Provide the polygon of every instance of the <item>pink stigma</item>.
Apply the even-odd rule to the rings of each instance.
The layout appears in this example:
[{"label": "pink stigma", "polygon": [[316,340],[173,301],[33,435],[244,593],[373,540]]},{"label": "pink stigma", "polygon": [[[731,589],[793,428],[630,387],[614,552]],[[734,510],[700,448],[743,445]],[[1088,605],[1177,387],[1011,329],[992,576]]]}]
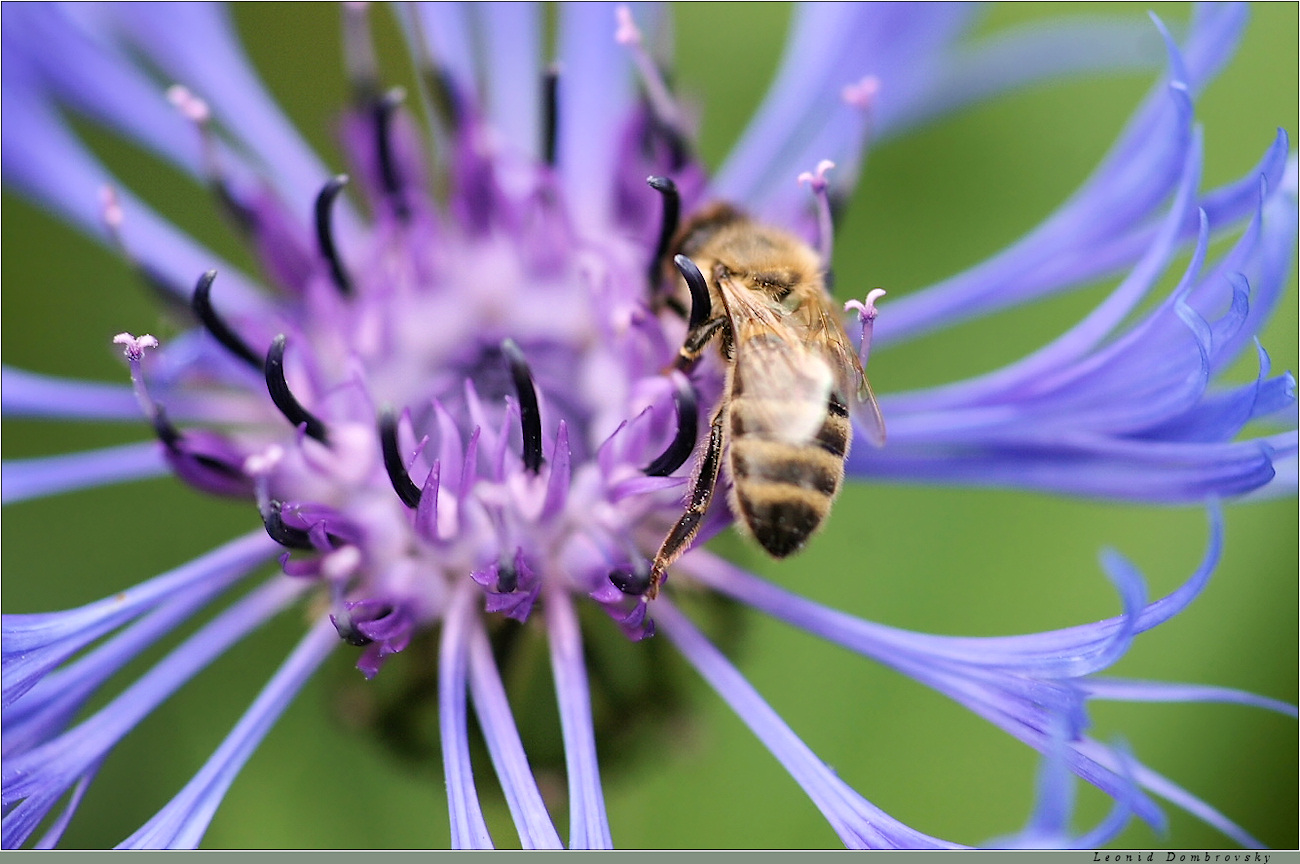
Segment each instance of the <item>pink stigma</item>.
[{"label": "pink stigma", "polygon": [[842,91],[842,99],[851,106],[865,110],[872,109],[880,88],[880,81],[875,75],[867,75],[857,82],[845,86]]},{"label": "pink stigma", "polygon": [[124,346],[124,353],[128,360],[134,362],[140,361],[146,348],[151,349],[157,348],[159,344],[156,338],[148,334],[143,335],[138,338],[127,332],[117,334],[114,338],[112,343]]},{"label": "pink stigma", "polygon": [[642,35],[634,20],[630,10],[626,5],[619,5],[616,10],[616,14],[618,26],[614,36],[619,45],[639,45],[642,40]]},{"label": "pink stigma", "polygon": [[875,302],[881,297],[885,296],[887,292],[883,289],[877,288],[868,292],[864,302],[855,299],[847,301],[844,306],[845,311],[857,311],[861,322],[873,321],[878,316],[878,311],[875,306]]},{"label": "pink stigma", "polygon": [[169,102],[181,112],[182,116],[194,123],[201,126],[206,125],[210,119],[210,108],[204,100],[196,96],[185,86],[177,84],[168,88],[166,95]]},{"label": "pink stigma", "polygon": [[797,179],[800,184],[809,184],[815,193],[820,193],[825,190],[828,184],[826,178],[826,173],[835,167],[835,163],[830,160],[824,159],[817,164],[815,173],[811,172],[804,172],[799,175]]}]

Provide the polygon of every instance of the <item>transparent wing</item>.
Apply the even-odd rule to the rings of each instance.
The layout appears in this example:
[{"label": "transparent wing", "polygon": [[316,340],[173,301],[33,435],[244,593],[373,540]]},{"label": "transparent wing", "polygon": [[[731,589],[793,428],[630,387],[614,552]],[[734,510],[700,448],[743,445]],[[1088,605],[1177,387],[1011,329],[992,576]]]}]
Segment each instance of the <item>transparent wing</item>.
[{"label": "transparent wing", "polygon": [[734,410],[744,429],[769,439],[799,445],[815,438],[826,419],[828,402],[836,385],[835,374],[825,354],[810,343],[798,321],[769,307],[764,298],[724,277],[718,281],[732,324],[735,356],[732,371],[731,393]]},{"label": "transparent wing", "polygon": [[845,400],[851,416],[868,440],[876,447],[884,446],[886,439],[885,422],[873,391],[860,362],[857,352],[849,341],[835,309],[824,296],[818,294],[814,300],[808,300],[797,312],[808,331],[808,342],[823,346],[827,356],[827,361],[835,376],[835,389]]}]

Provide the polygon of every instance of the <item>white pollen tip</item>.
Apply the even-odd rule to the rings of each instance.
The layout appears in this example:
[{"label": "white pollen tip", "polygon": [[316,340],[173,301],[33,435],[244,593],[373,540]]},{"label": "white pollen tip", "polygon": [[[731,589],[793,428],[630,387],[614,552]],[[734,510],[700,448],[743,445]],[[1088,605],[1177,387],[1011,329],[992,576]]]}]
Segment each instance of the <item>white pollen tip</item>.
[{"label": "white pollen tip", "polygon": [[334,551],[323,557],[321,564],[322,575],[331,580],[340,580],[348,578],[355,573],[361,563],[361,554],[357,547],[349,545]]},{"label": "white pollen tip", "polygon": [[190,121],[200,125],[206,124],[210,119],[211,114],[208,104],[183,85],[176,84],[169,87],[166,92],[166,97],[171,104],[178,109],[183,116]]},{"label": "white pollen tip", "polygon": [[633,45],[640,44],[642,39],[641,33],[634,20],[630,9],[625,5],[621,5],[616,8],[617,27],[615,35],[616,42],[621,45]]},{"label": "white pollen tip", "polygon": [[101,215],[104,223],[111,230],[116,233],[124,221],[124,213],[116,189],[111,185],[104,185],[100,190]]},{"label": "white pollen tip", "polygon": [[271,445],[263,453],[251,455],[246,458],[243,466],[246,473],[255,477],[262,476],[272,471],[284,456],[284,449],[279,445]]}]

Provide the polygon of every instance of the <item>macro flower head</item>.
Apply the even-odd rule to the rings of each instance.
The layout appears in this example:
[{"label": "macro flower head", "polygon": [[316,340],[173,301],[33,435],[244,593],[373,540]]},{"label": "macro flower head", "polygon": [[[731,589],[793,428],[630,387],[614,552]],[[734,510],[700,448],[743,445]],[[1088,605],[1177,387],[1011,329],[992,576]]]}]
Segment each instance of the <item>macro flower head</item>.
[{"label": "macro flower head", "polygon": [[[242,533],[156,576],[69,597],[67,611],[4,615],[3,846],[56,845],[89,809],[114,759],[207,667],[245,658],[218,702],[227,727],[114,842],[133,847],[198,846],[218,812],[249,806],[231,785],[313,674],[342,655],[354,667],[331,712],[438,767],[454,847],[674,845],[655,751],[694,746],[678,677],[693,671],[734,715],[726,735],[744,734],[819,825],[808,846],[1102,845],[1134,819],[1163,832],[1168,802],[1238,845],[1259,845],[1248,813],[1145,762],[1143,750],[1096,732],[1098,702],[1217,702],[1295,717],[1291,703],[1213,682],[1177,684],[1102,674],[1196,602],[1234,543],[1236,499],[1289,497],[1296,480],[1295,379],[1270,358],[1267,326],[1288,287],[1296,236],[1296,160],[1285,130],[1260,127],[1251,159],[1207,181],[1214,134],[1198,124],[1197,99],[1229,59],[1249,16],[1242,5],[1200,6],[1178,26],[1139,14],[988,31],[966,6],[821,4],[796,7],[770,89],[722,159],[705,158],[700,114],[672,72],[672,9],[637,4],[340,6],[330,12],[343,44],[331,123],[338,146],[323,156],[299,134],[247,58],[233,12],[217,5],[4,6],[3,168],[6,184],[118,255],[166,317],[107,304],[100,347],[118,352],[120,384],[59,374],[39,358],[5,356],[5,418],[119,421],[148,440],[5,461],[5,504],[168,475],[210,499]],[[823,536],[766,578],[759,554],[730,535],[737,522],[767,550],[802,545],[839,489],[876,488],[883,508],[909,484],[1124,505],[1186,506],[1176,554],[1152,559],[1172,588],[1151,592],[1135,564],[1115,550],[1101,556],[1110,611],[1082,615],[1058,599],[1049,621],[957,617],[959,637],[892,623],[868,600],[892,579],[885,518],[864,517],[837,572],[816,557]],[[872,281],[844,263],[877,159],[901,136],[983,100],[1053,79],[1128,69],[1155,81],[1091,173],[1018,241],[947,278]],[[890,710],[842,669],[864,657],[1020,743],[1021,788],[1044,759],[1034,816],[1018,836],[1015,820],[950,837],[940,813],[892,805],[889,779],[826,756],[731,660],[738,624],[756,613],[834,646],[832,663],[782,674],[865,752],[893,746],[860,738],[858,713]],[[959,348],[988,317],[1068,295],[1084,299],[1052,327],[1017,336],[995,357],[956,350],[936,380],[914,380],[888,360],[952,333]],[[1114,807],[1092,830],[1070,824],[1067,773]],[[355,765],[280,740],[285,766],[316,762],[353,798]],[[1066,526],[1019,590],[1044,590],[1074,548]],[[988,536],[961,550],[929,589],[942,592],[1003,540]],[[921,521],[922,544],[962,535],[950,511]],[[417,772],[362,799],[430,794]],[[730,263],[737,247],[786,250],[756,269]],[[249,653],[277,617],[286,643]],[[764,438],[752,429],[795,411],[800,421]],[[116,505],[111,523],[154,517]],[[64,518],[61,536],[87,536]]]}]

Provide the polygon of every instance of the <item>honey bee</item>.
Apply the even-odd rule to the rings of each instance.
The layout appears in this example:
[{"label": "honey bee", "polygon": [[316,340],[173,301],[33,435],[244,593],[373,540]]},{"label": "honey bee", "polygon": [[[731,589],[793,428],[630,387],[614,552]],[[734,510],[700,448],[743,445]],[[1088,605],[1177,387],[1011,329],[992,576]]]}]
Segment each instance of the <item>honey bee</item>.
[{"label": "honey bee", "polygon": [[676,235],[674,261],[688,285],[693,280],[691,323],[675,367],[689,371],[716,335],[726,367],[724,393],[712,413],[707,439],[697,460],[685,513],[669,531],[652,564],[647,598],[655,597],[664,574],[695,537],[712,498],[725,453],[732,514],[770,555],[780,559],[799,551],[824,520],[841,486],[852,436],[852,415],[875,445],[884,445],[885,424],[860,362],[826,290],[820,256],[804,242],[782,230],[755,222],[727,204],[714,204],[689,220]]}]

